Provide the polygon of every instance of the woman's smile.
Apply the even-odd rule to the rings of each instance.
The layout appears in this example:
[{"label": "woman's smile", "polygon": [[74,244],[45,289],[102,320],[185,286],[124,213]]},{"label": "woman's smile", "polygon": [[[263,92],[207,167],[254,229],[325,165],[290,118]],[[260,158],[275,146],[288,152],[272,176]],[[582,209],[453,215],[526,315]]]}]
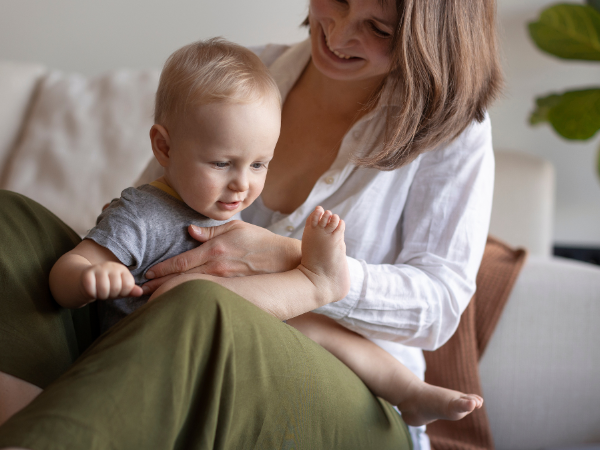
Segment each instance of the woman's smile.
[{"label": "woman's smile", "polygon": [[[396,23],[396,12],[393,4],[383,6],[376,0],[354,0],[350,2],[341,3],[330,0],[311,0],[308,18],[311,30],[312,52],[312,62],[321,73],[330,79],[352,81],[372,80],[384,77],[388,73],[390,65],[390,49],[392,28],[383,23]],[[385,31],[379,30],[381,26]]]},{"label": "woman's smile", "polygon": [[353,59],[355,60],[360,58],[352,56],[346,55],[331,48],[331,47],[328,42],[324,32],[321,28],[322,41],[324,42],[326,49],[327,49],[335,56],[339,59],[348,60]]},{"label": "woman's smile", "polygon": [[357,63],[358,62],[363,61],[363,59],[356,56],[350,56],[336,50],[332,49],[327,41],[327,36],[325,36],[325,33],[321,27],[321,48],[325,54],[335,62],[339,64]]}]

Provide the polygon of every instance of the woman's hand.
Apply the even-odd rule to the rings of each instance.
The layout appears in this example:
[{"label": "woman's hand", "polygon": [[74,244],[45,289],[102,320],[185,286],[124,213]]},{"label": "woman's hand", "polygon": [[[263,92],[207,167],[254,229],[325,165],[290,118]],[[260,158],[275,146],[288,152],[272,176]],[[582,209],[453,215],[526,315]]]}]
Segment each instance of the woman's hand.
[{"label": "woman's hand", "polygon": [[196,273],[207,274],[220,277],[231,277],[282,272],[290,270],[298,266],[301,259],[301,241],[277,235],[263,228],[240,221],[235,220],[216,227],[204,228],[190,225],[187,230],[193,238],[203,243],[203,245],[162,262],[150,268],[146,275],[150,280],[143,285],[144,294],[149,294],[153,292],[161,285],[177,274],[188,273]]}]

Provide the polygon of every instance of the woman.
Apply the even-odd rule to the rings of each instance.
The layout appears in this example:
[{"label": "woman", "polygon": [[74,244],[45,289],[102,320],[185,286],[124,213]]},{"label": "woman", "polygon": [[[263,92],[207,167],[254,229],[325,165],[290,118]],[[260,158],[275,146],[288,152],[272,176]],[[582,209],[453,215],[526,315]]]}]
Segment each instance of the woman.
[{"label": "woman", "polygon": [[[422,377],[424,369],[421,349],[436,349],[451,336],[472,294],[488,228],[493,180],[493,160],[489,121],[484,112],[501,85],[495,38],[495,5],[492,1],[370,0],[311,0],[308,19],[311,40],[293,47],[267,46],[260,54],[275,76],[284,97],[281,135],[262,196],[239,221],[195,234],[205,244],[188,254],[155,267],[150,289],[156,289],[172,272],[194,271],[227,277],[288,270],[298,264],[303,221],[317,203],[335,212],[348,223],[346,240],[353,287],[345,299],[317,310],[376,342]],[[41,446],[38,435],[54,441],[67,433],[75,448],[113,445],[122,448],[234,448],[287,446],[297,448],[396,448],[409,442],[403,423],[389,405],[373,397],[353,374],[319,348],[229,292],[201,282],[184,283],[126,319],[93,345],[72,368],[0,431],[0,445]],[[59,242],[55,254],[69,250],[69,233],[47,225],[53,221],[25,200],[11,200],[11,217],[20,225],[5,232],[35,234],[39,229],[54,231],[24,254],[25,263],[50,242]],[[13,358],[2,358],[0,385],[24,390],[23,404],[62,372],[78,352],[71,342],[70,352],[49,379],[39,380],[39,369],[14,369]],[[63,310],[55,313],[64,335],[73,334],[72,319]],[[410,430],[416,448],[426,448],[427,440],[421,430]],[[8,441],[24,429],[32,438]],[[47,251],[42,257],[51,261],[59,256]],[[78,333],[80,348],[87,345]],[[138,351],[149,344],[153,351]]]}]

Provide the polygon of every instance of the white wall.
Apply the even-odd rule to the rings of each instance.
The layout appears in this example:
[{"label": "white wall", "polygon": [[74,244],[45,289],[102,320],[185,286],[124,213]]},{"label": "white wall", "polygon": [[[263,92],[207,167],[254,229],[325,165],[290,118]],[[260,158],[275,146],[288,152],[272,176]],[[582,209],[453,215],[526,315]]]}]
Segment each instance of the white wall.
[{"label": "white wall", "polygon": [[[590,63],[563,61],[542,53],[533,45],[527,33],[526,23],[537,18],[542,8],[557,2],[550,0],[497,0],[501,25],[507,87],[504,97],[491,109],[495,148],[520,150],[548,159],[555,165],[557,177],[557,199],[554,236],[557,243],[600,246],[600,182],[594,171],[597,149],[600,142],[598,138],[585,142],[575,142],[562,139],[547,125],[532,127],[527,124],[528,113],[533,109],[535,96],[553,92],[561,92],[567,89],[595,86],[600,86],[600,62]],[[583,0],[577,0],[572,3],[583,3]]]},{"label": "white wall", "polygon": [[[306,31],[297,27],[307,12],[307,0],[172,0],[168,2],[155,0],[2,0],[0,20],[0,59],[43,62],[51,68],[93,74],[120,67],[140,68],[159,67],[173,50],[193,40],[219,35],[243,44],[254,45],[269,42],[295,42],[306,37]],[[588,143],[573,143],[562,140],[547,125],[532,129],[527,123],[527,116],[533,105],[533,96],[555,90],[600,84],[600,63],[583,63],[563,62],[542,54],[532,45],[526,33],[526,22],[536,17],[539,11],[554,0],[498,0],[506,71],[508,81],[505,96],[491,110],[496,148],[519,150],[546,158],[555,164],[557,171],[557,205],[555,225],[555,240],[565,244],[600,245],[600,185],[593,170],[598,139]]]},{"label": "white wall", "polygon": [[74,0],[1,0],[0,5],[0,59],[40,61],[53,68],[90,74],[95,74],[119,67],[141,68],[160,67],[172,51],[195,40],[219,36],[247,45],[255,45],[271,42],[287,43],[302,40],[308,33],[298,26],[306,16],[308,3],[302,0]]}]

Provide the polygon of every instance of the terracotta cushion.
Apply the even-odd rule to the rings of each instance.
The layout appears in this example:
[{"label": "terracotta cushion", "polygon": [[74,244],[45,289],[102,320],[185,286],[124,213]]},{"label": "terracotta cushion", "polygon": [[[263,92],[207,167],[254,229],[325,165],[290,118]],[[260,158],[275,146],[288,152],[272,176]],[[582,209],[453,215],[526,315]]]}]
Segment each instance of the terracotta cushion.
[{"label": "terracotta cushion", "polygon": [[[526,251],[522,249],[513,249],[497,239],[489,236],[477,280],[477,291],[466,310],[462,313],[460,324],[456,332],[448,342],[436,351],[424,352],[427,365],[425,379],[428,383],[464,392],[482,395],[479,373],[478,362],[490,339],[522,266],[526,258]],[[427,430],[433,450],[477,450],[494,448],[491,430],[484,406],[460,421],[438,421],[428,425]]]}]

